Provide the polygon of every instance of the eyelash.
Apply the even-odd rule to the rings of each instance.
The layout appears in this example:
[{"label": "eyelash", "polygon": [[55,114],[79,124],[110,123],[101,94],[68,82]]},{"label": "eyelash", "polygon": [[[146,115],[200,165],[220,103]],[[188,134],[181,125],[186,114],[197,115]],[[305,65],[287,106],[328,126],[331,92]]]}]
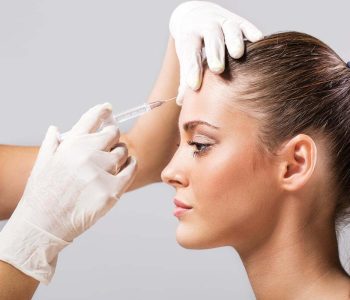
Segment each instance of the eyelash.
[{"label": "eyelash", "polygon": [[208,151],[212,145],[212,144],[201,143],[195,142],[191,140],[187,142],[189,146],[194,146],[198,149],[194,151],[193,154],[194,157],[198,156],[202,156],[203,155]]}]

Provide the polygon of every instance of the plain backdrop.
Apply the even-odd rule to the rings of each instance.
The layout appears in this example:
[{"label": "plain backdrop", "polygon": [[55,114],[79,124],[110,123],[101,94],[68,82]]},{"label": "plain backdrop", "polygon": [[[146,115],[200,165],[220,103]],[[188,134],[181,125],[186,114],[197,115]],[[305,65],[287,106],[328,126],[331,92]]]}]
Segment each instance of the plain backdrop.
[{"label": "plain backdrop", "polygon": [[[68,129],[86,109],[98,103],[109,101],[120,111],[142,103],[146,100],[160,68],[168,36],[168,21],[171,11],[182,1],[168,0],[129,1],[85,0],[36,1],[30,0],[0,0],[0,142],[4,144],[36,145],[40,143],[48,126],[55,123],[63,131]],[[108,215],[66,249],[60,256],[56,274],[50,286],[41,286],[33,299],[59,300],[66,299],[154,299],[255,299],[239,257],[233,249],[225,248],[201,251],[183,250],[175,241],[176,218],[172,216],[174,190],[162,184],[155,184],[125,195]],[[258,1],[254,0],[226,1],[222,0],[217,3],[252,21],[266,34],[286,30],[298,30],[314,35],[333,47],[344,60],[350,60],[350,2],[346,0],[320,1],[314,0],[274,1],[270,0]],[[133,123],[128,123],[122,130],[127,130]]]}]

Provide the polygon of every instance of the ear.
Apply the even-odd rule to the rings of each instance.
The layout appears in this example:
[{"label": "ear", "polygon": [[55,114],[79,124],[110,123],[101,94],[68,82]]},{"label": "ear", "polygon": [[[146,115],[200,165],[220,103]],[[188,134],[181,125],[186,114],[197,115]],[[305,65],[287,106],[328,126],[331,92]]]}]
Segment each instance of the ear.
[{"label": "ear", "polygon": [[317,160],[317,148],[315,142],[310,136],[303,134],[299,134],[291,139],[286,143],[284,144],[279,152],[280,176],[280,181],[283,189],[290,191],[295,191],[303,187],[308,182],[314,171]]}]

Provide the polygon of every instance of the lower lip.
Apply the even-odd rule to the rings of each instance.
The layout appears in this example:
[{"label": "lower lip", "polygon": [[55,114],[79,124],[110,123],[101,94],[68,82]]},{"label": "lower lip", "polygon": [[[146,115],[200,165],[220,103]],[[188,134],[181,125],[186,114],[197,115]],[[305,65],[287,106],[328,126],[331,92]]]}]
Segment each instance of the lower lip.
[{"label": "lower lip", "polygon": [[176,207],[173,214],[175,217],[179,217],[183,215],[191,210],[191,208],[189,209],[184,208],[180,207]]}]

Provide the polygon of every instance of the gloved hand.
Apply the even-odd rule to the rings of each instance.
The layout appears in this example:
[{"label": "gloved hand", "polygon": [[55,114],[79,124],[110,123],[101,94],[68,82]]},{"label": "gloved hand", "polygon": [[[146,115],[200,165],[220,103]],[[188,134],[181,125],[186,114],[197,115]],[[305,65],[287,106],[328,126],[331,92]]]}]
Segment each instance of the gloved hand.
[{"label": "gloved hand", "polygon": [[[252,42],[258,41],[264,35],[253,24],[241,17],[213,3],[205,1],[191,1],[180,4],[174,11],[171,16],[169,24],[170,32],[175,41],[176,50],[180,65],[180,84],[176,101],[181,106],[185,90],[187,85],[194,90],[200,89],[202,79],[202,63],[205,54],[208,62],[209,69],[215,73],[221,73],[225,67],[225,43],[229,53],[232,58],[240,58],[244,52],[244,45],[242,31],[246,38]],[[202,53],[203,41],[205,53]]]},{"label": "gloved hand", "polygon": [[133,178],[136,168],[136,159],[128,159],[128,154],[126,148],[118,145],[119,137],[119,129],[113,125],[108,126],[96,133],[102,122],[110,117],[112,113],[110,104],[102,104],[94,107],[84,114],[78,122],[71,130],[63,142],[59,144],[59,133],[55,127],[50,127],[39,151],[38,157],[30,176],[22,198],[8,222],[0,233],[0,260],[7,262],[28,275],[44,283],[49,283],[54,273],[58,254],[61,250],[92,225],[110,209],[126,189]]}]

